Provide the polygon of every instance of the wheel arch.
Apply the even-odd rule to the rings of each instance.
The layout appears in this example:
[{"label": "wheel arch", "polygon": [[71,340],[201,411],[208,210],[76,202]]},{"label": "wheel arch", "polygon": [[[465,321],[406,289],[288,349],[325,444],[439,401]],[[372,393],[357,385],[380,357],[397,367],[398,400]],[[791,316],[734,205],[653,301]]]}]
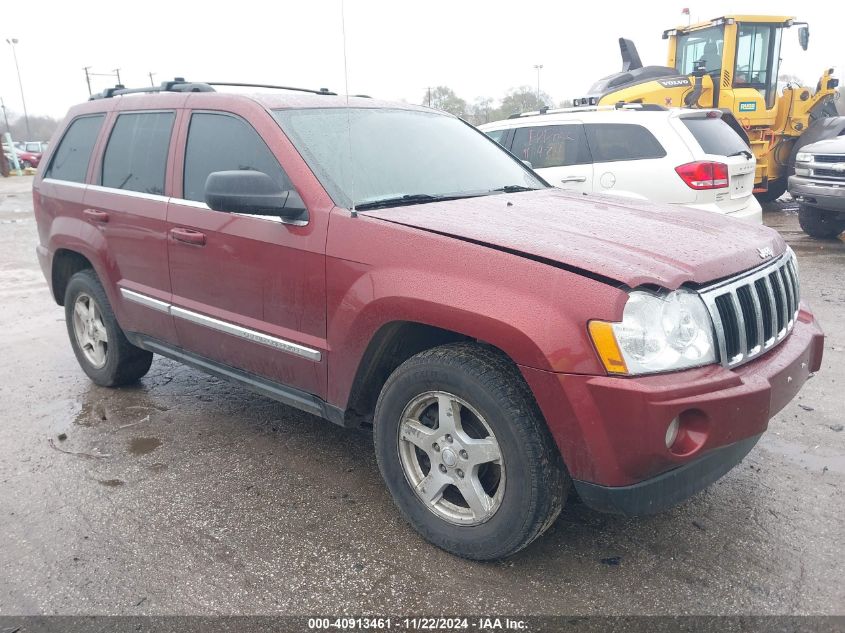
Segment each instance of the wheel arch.
[{"label": "wheel arch", "polygon": [[371,423],[376,402],[383,386],[394,370],[411,357],[425,350],[452,342],[476,340],[464,334],[419,322],[400,320],[384,323],[370,339],[356,369],[349,394],[345,416],[348,423]]},{"label": "wheel arch", "polygon": [[65,248],[60,248],[53,255],[51,270],[51,288],[54,299],[58,305],[63,306],[66,289],[69,282],[73,275],[82,270],[90,269],[94,271],[94,267],[89,258],[79,252]]}]

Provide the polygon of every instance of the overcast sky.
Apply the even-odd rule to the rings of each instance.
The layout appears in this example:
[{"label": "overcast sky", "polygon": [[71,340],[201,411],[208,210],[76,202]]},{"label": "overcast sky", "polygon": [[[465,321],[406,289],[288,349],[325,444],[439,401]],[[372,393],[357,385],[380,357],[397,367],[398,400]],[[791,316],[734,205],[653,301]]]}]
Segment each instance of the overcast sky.
[{"label": "overcast sky", "polygon": [[[644,64],[666,64],[666,42],[661,39],[662,30],[687,23],[681,8],[689,6],[694,22],[733,12],[793,15],[811,24],[810,48],[804,53],[797,45],[797,28],[785,32],[781,72],[796,74],[813,86],[824,67],[835,66],[840,75],[845,67],[842,27],[845,7],[837,2],[802,2],[774,0],[686,2],[569,2],[426,0],[347,0],[345,4],[349,92],[420,103],[428,86],[448,85],[469,102],[484,95],[498,100],[508,89],[522,85],[536,86],[535,64],[543,64],[540,87],[556,101],[585,93],[594,80],[621,68],[617,39],[620,35],[635,40]],[[129,86],[149,85],[148,72],[155,72],[155,83],[180,75],[192,80],[260,82],[344,90],[341,0],[226,2],[40,0],[4,3],[0,45],[0,94],[10,110],[21,112],[21,101],[11,49],[2,39],[15,37],[28,112],[62,117],[69,106],[88,97],[82,67],[91,66],[93,72],[108,72],[119,67],[123,83]],[[115,83],[112,78],[93,77],[94,91]]]}]

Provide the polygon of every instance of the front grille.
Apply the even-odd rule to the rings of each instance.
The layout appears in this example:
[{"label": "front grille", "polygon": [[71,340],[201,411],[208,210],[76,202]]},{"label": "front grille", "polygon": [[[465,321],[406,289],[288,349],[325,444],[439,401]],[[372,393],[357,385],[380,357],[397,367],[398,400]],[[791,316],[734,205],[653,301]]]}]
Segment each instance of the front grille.
[{"label": "front grille", "polygon": [[817,154],[813,156],[814,162],[823,163],[845,163],[845,155],[821,155]]},{"label": "front grille", "polygon": [[758,357],[783,340],[793,328],[798,314],[800,298],[800,289],[794,253],[790,248],[786,253],[772,263],[739,276],[702,289],[700,293],[713,319],[721,365],[734,367]]},{"label": "front grille", "polygon": [[813,177],[836,180],[845,181],[845,155],[835,155],[813,154],[812,161],[809,165]]}]

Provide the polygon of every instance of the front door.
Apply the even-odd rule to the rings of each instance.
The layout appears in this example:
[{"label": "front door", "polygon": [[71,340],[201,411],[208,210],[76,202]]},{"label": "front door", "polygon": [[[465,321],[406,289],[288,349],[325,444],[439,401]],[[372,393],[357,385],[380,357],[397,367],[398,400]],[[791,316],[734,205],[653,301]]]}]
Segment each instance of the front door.
[{"label": "front door", "polygon": [[[248,112],[186,111],[180,134],[180,146],[185,148],[183,165],[177,165],[176,179],[181,181],[181,195],[172,197],[168,210],[168,251],[174,315],[180,346],[186,351],[321,397],[325,395],[326,331],[326,303],[324,250],[327,218],[313,212],[307,222],[286,223],[277,217],[263,217],[214,211],[204,204],[205,183],[210,172],[245,169],[265,172],[284,189],[297,189],[278,158],[252,124],[257,123],[279,154],[283,153],[282,132],[266,112]],[[291,149],[287,160],[298,158]]]}]

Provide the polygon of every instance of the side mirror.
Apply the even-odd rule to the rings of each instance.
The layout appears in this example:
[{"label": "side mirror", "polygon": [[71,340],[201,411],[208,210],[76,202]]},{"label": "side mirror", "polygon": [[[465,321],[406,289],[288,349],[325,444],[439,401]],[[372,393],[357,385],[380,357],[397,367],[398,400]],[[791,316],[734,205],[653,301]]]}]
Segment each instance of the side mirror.
[{"label": "side mirror", "polygon": [[282,190],[273,179],[265,173],[251,170],[216,171],[208,175],[205,187],[205,202],[212,210],[224,212],[276,216],[289,220],[307,220],[307,208],[296,190]]},{"label": "side mirror", "polygon": [[809,37],[809,26],[803,26],[799,28],[798,33],[799,44],[804,51],[806,51],[808,47]]}]

